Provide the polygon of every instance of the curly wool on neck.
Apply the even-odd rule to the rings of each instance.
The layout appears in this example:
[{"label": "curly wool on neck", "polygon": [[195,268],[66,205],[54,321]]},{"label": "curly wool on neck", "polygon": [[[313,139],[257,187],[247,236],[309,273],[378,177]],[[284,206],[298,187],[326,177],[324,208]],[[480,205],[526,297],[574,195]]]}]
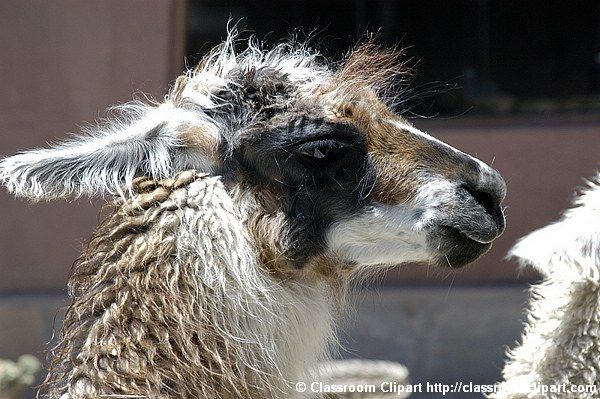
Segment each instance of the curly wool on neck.
[{"label": "curly wool on neck", "polygon": [[331,312],[321,289],[290,282],[283,285],[260,270],[256,254],[244,232],[238,212],[217,178],[188,171],[179,174],[172,180],[159,182],[143,178],[133,181],[137,196],[127,201],[117,200],[117,210],[103,221],[91,239],[84,254],[75,265],[69,288],[74,300],[66,315],[60,343],[54,350],[50,372],[45,383],[47,398],[88,398],[108,395],[112,397],[247,398],[268,398],[293,397],[290,378],[309,377],[305,366],[314,365],[325,357],[326,347],[332,336],[330,325]]}]

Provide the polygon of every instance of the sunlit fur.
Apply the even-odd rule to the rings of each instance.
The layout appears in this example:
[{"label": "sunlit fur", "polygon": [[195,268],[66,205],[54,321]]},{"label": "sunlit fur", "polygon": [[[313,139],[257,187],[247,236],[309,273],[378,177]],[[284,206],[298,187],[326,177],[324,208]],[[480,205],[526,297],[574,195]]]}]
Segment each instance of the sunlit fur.
[{"label": "sunlit fur", "polygon": [[[543,281],[532,286],[525,328],[520,344],[509,351],[499,392],[490,397],[495,399],[568,398],[597,398],[600,392],[600,179],[598,175],[587,189],[575,200],[574,207],[566,212],[561,220],[534,232],[522,239],[511,251],[511,255],[519,258],[524,265],[531,265],[543,275]],[[578,393],[542,393],[531,388],[536,383],[551,386],[591,385],[596,387],[596,392]]]},{"label": "sunlit fur", "polygon": [[[203,123],[202,115],[176,108],[167,103],[157,107],[139,102],[134,102],[114,108],[113,112],[119,116],[87,130],[87,136],[74,138],[50,149],[41,149],[27,152],[2,160],[0,164],[0,178],[11,192],[18,196],[25,196],[35,200],[85,195],[97,195],[107,193],[120,193],[124,185],[129,189],[133,178],[140,173],[159,178],[167,177],[191,163],[202,165],[206,162],[197,151],[184,147],[178,134],[183,129]],[[179,153],[174,158],[173,152]]]},{"label": "sunlit fur", "polygon": [[69,398],[123,397],[242,398],[293,397],[290,382],[310,379],[311,366],[324,357],[326,347],[331,335],[331,309],[323,286],[311,286],[290,282],[284,285],[263,272],[231,198],[217,178],[189,171],[180,173],[175,179],[159,182],[139,178],[134,182],[135,197],[125,202],[117,200],[115,212],[106,218],[93,235],[83,255],[75,265],[68,287],[74,300],[66,315],[59,345],[54,349],[44,397],[57,398],[67,393]]}]

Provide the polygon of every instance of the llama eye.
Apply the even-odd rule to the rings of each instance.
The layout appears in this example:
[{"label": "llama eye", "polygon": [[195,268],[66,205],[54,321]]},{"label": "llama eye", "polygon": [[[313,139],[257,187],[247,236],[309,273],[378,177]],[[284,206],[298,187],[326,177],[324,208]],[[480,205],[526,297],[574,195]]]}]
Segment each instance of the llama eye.
[{"label": "llama eye", "polygon": [[346,145],[334,140],[320,140],[318,141],[314,141],[301,144],[297,149],[297,153],[302,158],[309,161],[324,161],[332,158],[340,152],[340,150]]},{"label": "llama eye", "polygon": [[330,149],[320,148],[316,147],[318,148],[315,148],[310,151],[303,151],[302,150],[301,155],[308,157],[311,157],[316,159],[320,159],[325,158],[330,151]]}]

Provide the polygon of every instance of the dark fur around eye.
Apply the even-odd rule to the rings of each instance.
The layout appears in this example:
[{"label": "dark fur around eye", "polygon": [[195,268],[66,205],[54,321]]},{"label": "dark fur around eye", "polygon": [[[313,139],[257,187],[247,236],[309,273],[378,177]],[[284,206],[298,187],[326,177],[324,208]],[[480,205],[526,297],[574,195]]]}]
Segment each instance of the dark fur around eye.
[{"label": "dark fur around eye", "polygon": [[303,143],[296,147],[295,150],[296,155],[308,166],[316,166],[327,167],[328,164],[338,159],[343,155],[344,151],[348,150],[350,146],[348,144],[332,139],[323,139],[321,140],[315,140]]},{"label": "dark fur around eye", "polygon": [[316,119],[303,118],[292,120],[287,124],[267,128],[263,126],[244,132],[244,137],[234,146],[232,156],[227,158],[221,173],[226,183],[245,184],[254,191],[269,192],[269,197],[278,199],[275,206],[289,218],[290,228],[288,242],[301,243],[288,248],[284,257],[293,261],[300,268],[306,260],[322,251],[325,232],[334,221],[350,217],[369,205],[368,193],[374,183],[375,171],[367,155],[365,135],[353,126]]},{"label": "dark fur around eye", "polygon": [[308,181],[321,180],[326,177],[344,179],[340,176],[333,176],[342,168],[348,173],[356,172],[366,160],[365,140],[364,135],[351,126],[320,120],[302,118],[293,120],[282,126],[277,126],[265,131],[261,130],[250,132],[234,151],[234,156],[241,168],[245,170],[252,179],[259,179],[262,185],[272,185],[299,186]]}]

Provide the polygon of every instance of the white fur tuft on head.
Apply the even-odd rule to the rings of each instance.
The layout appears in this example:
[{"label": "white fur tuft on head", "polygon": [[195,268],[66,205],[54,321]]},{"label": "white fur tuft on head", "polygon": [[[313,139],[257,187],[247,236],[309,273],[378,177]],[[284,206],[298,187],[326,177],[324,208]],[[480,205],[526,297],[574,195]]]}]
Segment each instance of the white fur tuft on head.
[{"label": "white fur tuft on head", "polygon": [[286,75],[292,84],[301,86],[303,92],[309,92],[330,75],[329,67],[316,61],[318,55],[299,43],[282,43],[267,51],[253,38],[249,40],[247,49],[239,53],[235,51],[236,32],[234,27],[222,45],[216,47],[194,68],[179,78],[161,105],[151,105],[140,102],[133,102],[112,108],[118,117],[92,128],[84,129],[84,135],[58,144],[50,148],[31,150],[0,160],[0,182],[13,194],[35,200],[47,200],[59,198],[113,194],[124,196],[131,190],[131,183],[134,177],[144,175],[154,179],[172,177],[175,172],[190,168],[206,172],[212,171],[214,160],[200,149],[183,142],[181,134],[198,127],[211,136],[208,141],[214,144],[219,143],[222,134],[230,130],[231,121],[215,120],[207,111],[224,106],[218,95],[236,85],[228,76],[232,70],[250,71],[265,68],[275,69]]},{"label": "white fur tuft on head", "polygon": [[177,171],[193,166],[199,169],[205,169],[207,165],[186,165],[192,160],[199,160],[193,149],[187,148],[182,144],[177,134],[183,127],[191,127],[204,124],[196,113],[176,108],[170,104],[164,104],[157,107],[137,102],[133,102],[115,108],[119,117],[92,130],[85,131],[86,135],[63,142],[52,148],[28,151],[0,160],[0,182],[17,196],[28,197],[34,200],[47,200],[57,198],[101,195],[105,193],[124,195],[123,187],[128,191],[135,175],[142,174],[158,179],[172,176]]}]

